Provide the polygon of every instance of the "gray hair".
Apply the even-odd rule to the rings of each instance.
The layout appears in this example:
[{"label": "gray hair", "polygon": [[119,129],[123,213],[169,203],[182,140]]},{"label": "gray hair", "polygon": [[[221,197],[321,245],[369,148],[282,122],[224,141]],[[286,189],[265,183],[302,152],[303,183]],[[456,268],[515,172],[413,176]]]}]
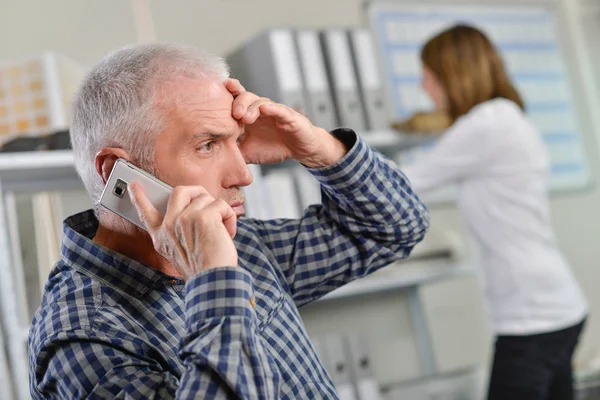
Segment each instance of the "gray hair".
[{"label": "gray hair", "polygon": [[95,156],[103,147],[119,147],[129,152],[139,166],[153,172],[154,164],[154,139],[164,128],[164,118],[154,105],[154,95],[160,84],[170,79],[183,76],[193,78],[213,78],[224,82],[229,76],[229,68],[223,59],[193,47],[168,44],[143,44],[123,48],[111,53],[91,69],[74,97],[70,133],[77,171],[94,203],[96,212],[99,211],[98,203],[104,184],[95,167]]}]

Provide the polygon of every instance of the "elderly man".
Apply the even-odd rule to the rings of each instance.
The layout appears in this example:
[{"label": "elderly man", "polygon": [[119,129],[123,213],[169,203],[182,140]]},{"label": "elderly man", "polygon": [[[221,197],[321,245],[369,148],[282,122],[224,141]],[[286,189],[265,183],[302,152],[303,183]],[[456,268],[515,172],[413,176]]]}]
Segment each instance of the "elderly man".
[{"label": "elderly man", "polygon": [[[62,257],[51,273],[41,305],[34,318],[29,340],[31,393],[34,398],[108,398],[146,399],[185,398],[300,399],[336,398],[336,392],[303,327],[297,308],[405,256],[422,238],[428,226],[428,213],[398,169],[373,151],[352,130],[342,128],[329,133],[290,108],[247,92],[236,80],[228,80],[228,68],[221,59],[188,47],[154,44],[128,47],[111,54],[92,69],[75,98],[71,134],[77,170],[95,202],[119,157],[140,166],[174,187],[165,216],[154,208],[139,185],[131,183],[128,191],[146,228],[145,231],[101,207],[69,217],[64,224]],[[309,207],[301,219],[264,221],[242,218],[244,197],[240,189],[253,181],[246,163],[278,163],[291,157],[302,163],[322,185],[322,204]]]}]

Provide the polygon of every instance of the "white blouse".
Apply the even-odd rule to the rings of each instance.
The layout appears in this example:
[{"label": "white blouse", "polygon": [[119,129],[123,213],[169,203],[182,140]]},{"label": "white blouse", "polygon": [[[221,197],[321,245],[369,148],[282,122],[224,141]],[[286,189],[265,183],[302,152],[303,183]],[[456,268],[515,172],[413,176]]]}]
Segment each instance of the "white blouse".
[{"label": "white blouse", "polygon": [[545,146],[537,129],[515,103],[505,99],[495,99],[476,106],[467,114],[459,118],[438,141],[433,149],[404,170],[417,195],[452,183],[458,187],[458,206],[480,248],[485,294],[489,302],[493,328],[496,334],[526,335],[560,330],[580,322],[587,313],[587,305],[580,288],[556,243],[550,216],[547,182],[548,178],[549,160]]}]

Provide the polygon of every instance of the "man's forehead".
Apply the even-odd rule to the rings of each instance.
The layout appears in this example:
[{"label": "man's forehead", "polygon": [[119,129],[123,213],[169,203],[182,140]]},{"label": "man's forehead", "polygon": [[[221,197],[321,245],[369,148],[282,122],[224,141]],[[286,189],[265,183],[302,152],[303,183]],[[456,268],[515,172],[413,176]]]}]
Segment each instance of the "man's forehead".
[{"label": "man's forehead", "polygon": [[212,110],[226,109],[230,110],[233,101],[233,97],[226,88],[223,82],[213,78],[205,78],[195,79],[184,77],[180,77],[167,80],[158,86],[156,100],[164,106],[174,106],[178,108],[185,107],[192,107],[201,109]]},{"label": "man's forehead", "polygon": [[215,79],[201,79],[177,78],[164,83],[157,92],[156,100],[160,108],[165,112],[172,124],[176,124],[176,130],[187,134],[209,133],[222,134],[243,131],[243,126],[240,121],[235,120],[232,115],[233,96],[226,88],[224,83]]}]

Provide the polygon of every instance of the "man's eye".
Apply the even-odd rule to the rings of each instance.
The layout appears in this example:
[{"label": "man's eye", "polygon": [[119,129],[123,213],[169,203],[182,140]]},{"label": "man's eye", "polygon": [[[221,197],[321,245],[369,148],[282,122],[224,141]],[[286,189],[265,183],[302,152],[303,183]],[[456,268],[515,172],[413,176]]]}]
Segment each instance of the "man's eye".
[{"label": "man's eye", "polygon": [[200,151],[206,152],[210,152],[213,148],[214,142],[211,141],[204,144],[200,147]]},{"label": "man's eye", "polygon": [[242,141],[243,143],[244,137],[245,139],[245,134],[241,134],[243,135],[240,135],[237,139],[236,143],[239,145]]}]

